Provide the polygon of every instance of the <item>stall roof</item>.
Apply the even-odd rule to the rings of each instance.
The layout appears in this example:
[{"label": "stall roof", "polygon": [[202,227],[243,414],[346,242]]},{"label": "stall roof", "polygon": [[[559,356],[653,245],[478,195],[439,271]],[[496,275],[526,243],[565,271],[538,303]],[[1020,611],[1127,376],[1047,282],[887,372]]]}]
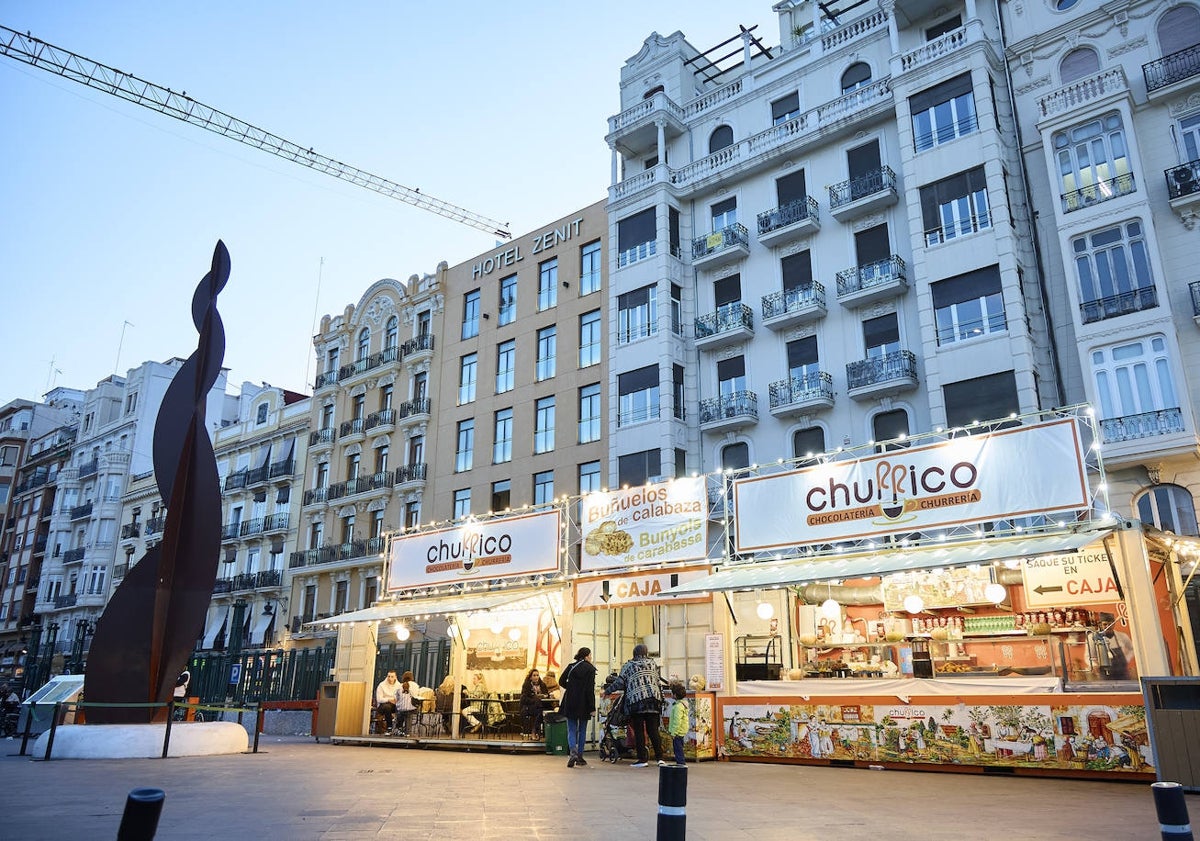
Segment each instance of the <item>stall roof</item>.
[{"label": "stall roof", "polygon": [[453,595],[429,599],[411,600],[380,604],[364,609],[328,617],[308,624],[323,625],[375,621],[383,621],[427,614],[463,613],[485,610],[528,599],[532,595],[541,595],[527,591],[518,593],[482,593],[474,595]]},{"label": "stall roof", "polygon": [[895,572],[982,563],[1014,558],[1074,551],[1107,535],[1109,531],[1020,538],[996,539],[965,544],[815,560],[744,564],[726,567],[710,576],[683,583],[667,592],[673,596],[701,592],[753,589],[878,576]]}]

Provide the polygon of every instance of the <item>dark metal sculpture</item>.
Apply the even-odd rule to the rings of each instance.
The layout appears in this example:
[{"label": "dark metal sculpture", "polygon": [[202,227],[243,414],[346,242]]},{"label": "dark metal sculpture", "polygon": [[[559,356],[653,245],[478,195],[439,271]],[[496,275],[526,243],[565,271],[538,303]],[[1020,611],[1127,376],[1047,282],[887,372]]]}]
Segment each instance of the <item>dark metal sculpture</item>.
[{"label": "dark metal sculpture", "polygon": [[[85,701],[120,704],[167,701],[201,631],[216,579],[219,552],[221,504],[218,472],[205,420],[207,398],[219,375],[225,348],[224,329],[216,308],[216,298],[228,280],[231,258],[220,240],[214,250],[211,267],[195,291],[190,310],[199,335],[198,347],[172,379],[159,410],[153,438],[153,462],[159,494],[169,504],[162,541],[130,569],[97,623],[85,672]],[[165,708],[88,707],[87,720],[91,723],[142,723],[165,719]]]}]

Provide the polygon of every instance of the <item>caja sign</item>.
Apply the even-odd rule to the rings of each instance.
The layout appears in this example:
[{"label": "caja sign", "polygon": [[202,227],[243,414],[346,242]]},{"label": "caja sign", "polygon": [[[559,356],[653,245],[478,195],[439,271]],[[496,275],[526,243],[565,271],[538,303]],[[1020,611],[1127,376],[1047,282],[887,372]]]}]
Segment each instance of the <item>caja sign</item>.
[{"label": "caja sign", "polygon": [[559,571],[560,511],[556,510],[505,517],[398,537],[393,540],[388,580],[389,591],[469,580],[502,578]]},{"label": "caja sign", "polygon": [[834,462],[788,473],[734,481],[734,496],[737,552],[742,553],[886,535],[1033,514],[1086,509],[1089,504],[1083,448],[1076,420],[1066,419],[959,438],[925,446],[908,448],[847,462]]}]

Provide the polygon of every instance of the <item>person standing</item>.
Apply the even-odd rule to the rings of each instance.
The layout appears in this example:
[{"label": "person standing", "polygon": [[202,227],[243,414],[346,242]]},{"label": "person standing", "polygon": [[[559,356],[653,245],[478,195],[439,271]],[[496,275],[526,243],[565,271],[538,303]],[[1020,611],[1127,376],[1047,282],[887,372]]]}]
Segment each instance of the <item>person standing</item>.
[{"label": "person standing", "polygon": [[622,665],[619,675],[624,693],[622,701],[627,712],[634,732],[637,760],[631,767],[639,768],[648,766],[647,739],[659,765],[666,765],[662,750],[660,735],[661,715],[663,701],[659,669],[656,663],[650,658],[645,643],[634,646],[632,658]]},{"label": "person standing", "polygon": [[596,709],[595,682],[597,671],[592,662],[591,648],[581,647],[576,654],[574,660],[562,673],[560,684],[565,690],[558,709],[567,719],[567,733],[570,756],[567,763],[568,767],[587,766],[583,755],[586,744],[587,725]]},{"label": "person standing", "polygon": [[384,680],[379,683],[376,689],[375,696],[378,714],[383,716],[385,725],[385,733],[390,733],[393,728],[394,718],[397,710],[396,703],[400,689],[395,670],[388,670]]},{"label": "person standing", "polygon": [[684,743],[689,729],[689,705],[686,699],[686,688],[681,684],[677,683],[672,686],[672,693],[675,700],[670,713],[668,731],[672,738],[672,746],[676,765],[685,765]]}]

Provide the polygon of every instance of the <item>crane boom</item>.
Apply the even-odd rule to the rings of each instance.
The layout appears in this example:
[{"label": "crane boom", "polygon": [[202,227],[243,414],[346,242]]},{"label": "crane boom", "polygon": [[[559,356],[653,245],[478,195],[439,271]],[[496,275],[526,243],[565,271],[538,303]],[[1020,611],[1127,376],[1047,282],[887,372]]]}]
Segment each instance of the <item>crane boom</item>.
[{"label": "crane boom", "polygon": [[285,159],[488,233],[502,239],[511,238],[508,225],[320,154],[195,100],[182,92],[176,92],[41,40],[0,25],[0,54],[142,106]]}]

